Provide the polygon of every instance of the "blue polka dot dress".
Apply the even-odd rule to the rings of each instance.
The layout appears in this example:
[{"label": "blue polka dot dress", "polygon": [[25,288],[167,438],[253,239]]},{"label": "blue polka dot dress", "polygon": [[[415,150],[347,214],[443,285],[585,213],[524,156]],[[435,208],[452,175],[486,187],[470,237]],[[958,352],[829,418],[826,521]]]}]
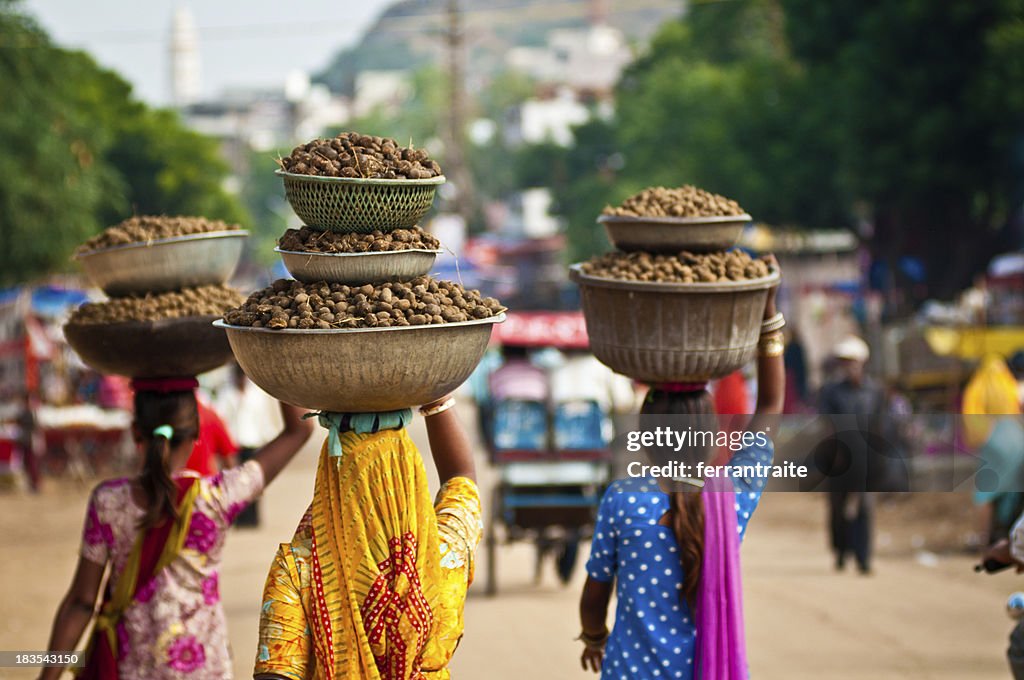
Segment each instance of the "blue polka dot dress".
[{"label": "blue polka dot dress", "polygon": [[[677,541],[671,527],[659,525],[659,520],[669,509],[669,496],[662,492],[654,478],[632,478],[613,482],[605,492],[600,507],[586,572],[595,580],[605,582],[616,579],[617,602],[614,625],[607,643],[601,673],[601,680],[694,679],[695,623],[689,607],[682,601],[683,573]],[[768,478],[732,479],[736,490],[737,530],[742,540],[750,517],[757,505]],[[773,455],[770,442],[767,448],[752,447],[737,453],[729,462],[733,465],[771,464]]]}]

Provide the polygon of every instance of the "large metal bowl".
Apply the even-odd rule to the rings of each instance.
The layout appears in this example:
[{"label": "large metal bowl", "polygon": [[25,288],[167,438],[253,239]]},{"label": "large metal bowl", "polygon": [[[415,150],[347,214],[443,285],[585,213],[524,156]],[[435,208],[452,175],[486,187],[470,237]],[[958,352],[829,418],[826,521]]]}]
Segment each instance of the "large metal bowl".
[{"label": "large metal bowl", "polygon": [[458,323],[365,329],[297,330],[276,330],[235,326],[219,321],[213,325],[225,329],[235,357],[246,375],[265,391],[280,400],[307,409],[349,413],[391,411],[431,402],[451,392],[468,378],[481,359],[489,341],[493,325],[504,320],[504,314],[489,318]]},{"label": "large metal bowl", "polygon": [[592,352],[600,361],[617,372],[643,382],[699,382],[726,376],[755,357],[764,307],[769,289],[781,280],[778,270],[760,279],[727,283],[655,283],[622,281],[583,274],[577,263],[571,267],[570,278],[580,286],[582,307]]},{"label": "large metal bowl", "polygon": [[323,282],[347,284],[376,284],[391,281],[408,281],[429,273],[439,251],[416,249],[382,252],[344,253],[325,253],[286,251],[279,248],[274,248],[281,256],[285,266],[294,278],[305,283]]},{"label": "large metal bowl", "polygon": [[423,180],[397,179],[392,180],[382,179],[330,177],[296,174],[279,170],[275,173],[283,178],[286,197],[297,216],[308,226],[328,231],[371,233],[376,230],[385,231],[415,226],[431,207],[437,187],[447,181],[443,175]]},{"label": "large metal bowl", "polygon": [[166,292],[194,286],[223,284],[229,280],[237,267],[248,232],[242,229],[191,235],[123,245],[82,253],[75,256],[91,281],[109,296]]},{"label": "large metal bowl", "polygon": [[85,363],[102,373],[122,375],[132,377],[170,377],[193,376],[215,369],[231,359],[231,348],[224,332],[211,324],[218,316],[207,315],[148,321],[139,321],[104,324],[65,324],[64,333],[67,341]]},{"label": "large metal bowl", "polygon": [[745,227],[752,219],[748,214],[732,216],[684,218],[680,217],[642,217],[603,215],[598,218],[598,222],[604,225],[610,241],[617,248],[624,251],[643,251],[657,253],[677,253],[684,250],[695,252],[708,252],[732,248],[739,240]]}]

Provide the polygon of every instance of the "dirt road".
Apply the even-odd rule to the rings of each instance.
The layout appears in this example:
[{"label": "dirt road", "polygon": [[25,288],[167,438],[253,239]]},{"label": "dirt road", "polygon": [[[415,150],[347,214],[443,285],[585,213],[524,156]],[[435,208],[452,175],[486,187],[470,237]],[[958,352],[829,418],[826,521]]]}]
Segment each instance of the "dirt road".
[{"label": "dirt road", "polygon": [[[953,679],[1002,680],[1010,676],[1003,656],[1011,623],[1002,611],[1009,592],[1024,587],[1024,577],[974,575],[969,556],[915,558],[909,551],[892,550],[879,556],[874,577],[834,573],[824,546],[824,505],[821,497],[768,493],[752,523],[743,551],[748,644],[752,675],[757,680]],[[466,606],[467,631],[452,665],[454,678],[491,680],[588,678],[579,668],[576,603],[582,574],[567,588],[558,586],[552,568],[545,569],[543,584],[533,585],[533,551],[528,545],[513,545],[499,549],[500,594],[492,599],[482,595],[483,549],[478,564],[479,579]],[[45,645],[53,613],[71,577],[88,489],[67,484],[51,485],[40,497],[8,492],[0,496],[0,649],[41,649]],[[317,452],[312,446],[267,490],[262,503],[263,524],[259,530],[236,530],[229,540],[220,581],[239,678],[250,677],[263,579],[278,543],[288,539],[310,496]],[[0,678],[31,678],[35,673],[0,669]],[[425,434],[417,427],[413,437],[425,451]],[[483,487],[490,488],[491,472],[483,470]]]}]

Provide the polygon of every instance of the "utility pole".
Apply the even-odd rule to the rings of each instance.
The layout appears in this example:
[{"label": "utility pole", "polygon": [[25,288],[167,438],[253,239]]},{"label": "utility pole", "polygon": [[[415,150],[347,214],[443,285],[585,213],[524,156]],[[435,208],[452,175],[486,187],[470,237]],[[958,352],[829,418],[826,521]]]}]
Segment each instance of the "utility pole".
[{"label": "utility pole", "polygon": [[456,211],[468,225],[474,213],[474,190],[472,174],[467,164],[466,141],[465,72],[465,51],[464,30],[457,0],[447,0],[447,15],[448,23],[446,41],[448,50],[449,108],[447,119],[447,139],[445,159],[446,171],[453,181],[457,190],[455,205]]}]

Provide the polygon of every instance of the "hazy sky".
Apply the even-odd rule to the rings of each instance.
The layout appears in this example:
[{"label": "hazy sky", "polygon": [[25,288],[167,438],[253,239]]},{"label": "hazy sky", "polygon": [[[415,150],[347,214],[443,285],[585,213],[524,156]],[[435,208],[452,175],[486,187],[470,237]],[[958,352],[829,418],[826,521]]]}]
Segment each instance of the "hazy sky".
[{"label": "hazy sky", "polygon": [[311,72],[323,67],[337,50],[354,42],[391,0],[223,0],[183,2],[179,0],[24,0],[21,7],[36,17],[53,38],[62,45],[88,50],[102,65],[114,69],[133,84],[139,97],[151,103],[166,104],[169,100],[168,41],[173,10],[184,3],[192,11],[199,33],[203,95],[213,95],[230,85],[280,85],[291,70],[300,69]]}]

